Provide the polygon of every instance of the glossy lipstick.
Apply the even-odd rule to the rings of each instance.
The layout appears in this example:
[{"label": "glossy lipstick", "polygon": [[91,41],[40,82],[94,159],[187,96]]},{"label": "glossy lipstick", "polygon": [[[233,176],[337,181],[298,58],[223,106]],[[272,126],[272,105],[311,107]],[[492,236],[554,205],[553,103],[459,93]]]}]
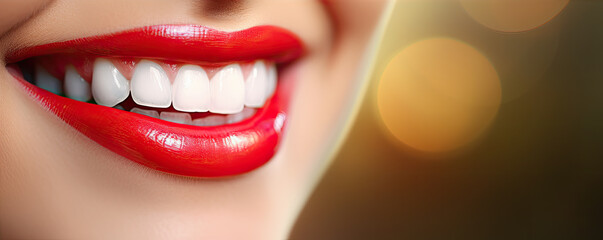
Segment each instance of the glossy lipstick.
[{"label": "glossy lipstick", "polygon": [[225,64],[233,62],[248,61],[259,59],[266,59],[281,62],[290,61],[300,56],[303,50],[301,41],[291,32],[278,27],[268,26],[259,26],[235,32],[226,32],[195,25],[154,25],[111,34],[77,39],[20,49],[8,53],[6,58],[7,62],[16,62],[30,57],[53,54],[66,53],[87,54],[113,57],[117,56],[178,61],[196,64]]},{"label": "glossy lipstick", "polygon": [[261,26],[233,32],[226,32],[195,25],[159,25],[134,29],[116,33],[42,45],[13,51],[7,55],[7,62],[12,63],[32,57],[53,54],[83,54],[99,56],[147,58],[198,64],[223,65],[234,62],[266,59],[290,67],[279,67],[279,78],[276,92],[251,118],[235,124],[207,127],[193,126],[173,123],[129,112],[61,97],[37,87],[25,81],[17,71],[11,71],[28,95],[32,96],[34,100],[77,130],[104,147],[126,158],[151,168],[174,174],[197,177],[219,177],[236,175],[246,173],[263,165],[273,157],[282,138],[282,134],[287,115],[287,108],[292,82],[295,77],[295,69],[289,64],[302,55],[304,46],[295,35],[285,29],[269,26]]}]

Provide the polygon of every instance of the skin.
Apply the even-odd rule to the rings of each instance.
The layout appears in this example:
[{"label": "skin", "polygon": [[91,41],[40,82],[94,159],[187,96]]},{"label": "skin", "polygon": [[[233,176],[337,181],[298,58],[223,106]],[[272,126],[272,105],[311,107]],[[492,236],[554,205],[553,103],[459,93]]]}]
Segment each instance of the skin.
[{"label": "skin", "polygon": [[73,129],[23,94],[5,68],[0,69],[0,238],[53,239],[285,239],[297,215],[328,162],[324,155],[334,147],[334,138],[341,134],[341,120],[347,118],[345,109],[352,101],[361,57],[384,5],[383,1],[284,1],[244,0],[225,3],[217,0],[179,1],[144,0],[114,0],[92,1],[64,0],[3,1],[0,13],[0,62],[11,49],[101,34],[148,25],[178,23],[200,24],[223,30],[237,30],[264,24],[281,26],[297,34],[307,45],[308,53],[300,62],[301,69],[291,108],[288,131],[278,154],[266,165],[250,173],[232,178],[204,180],[166,174],[140,166],[102,147]]}]

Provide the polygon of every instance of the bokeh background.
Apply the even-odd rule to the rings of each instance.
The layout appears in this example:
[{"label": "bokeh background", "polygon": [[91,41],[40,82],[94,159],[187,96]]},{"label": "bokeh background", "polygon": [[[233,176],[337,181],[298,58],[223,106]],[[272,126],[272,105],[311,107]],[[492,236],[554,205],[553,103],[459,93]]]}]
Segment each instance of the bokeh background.
[{"label": "bokeh background", "polygon": [[399,0],[396,5],[378,52],[378,58],[366,96],[350,133],[337,157],[303,211],[290,239],[603,239],[603,135],[603,1],[555,0]]}]

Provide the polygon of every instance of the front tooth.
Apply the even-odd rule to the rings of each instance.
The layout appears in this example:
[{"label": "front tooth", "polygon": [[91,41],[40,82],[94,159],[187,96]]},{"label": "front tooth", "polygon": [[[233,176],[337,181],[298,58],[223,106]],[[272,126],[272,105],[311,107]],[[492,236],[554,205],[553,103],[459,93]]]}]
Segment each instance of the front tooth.
[{"label": "front tooth", "polygon": [[205,71],[201,67],[193,65],[186,65],[181,67],[174,82],[172,92],[173,106],[176,110],[188,112],[205,112],[209,110],[210,100],[210,81]]},{"label": "front tooth", "polygon": [[266,91],[268,91],[268,81],[267,70],[266,66],[263,61],[256,61],[248,77],[245,82],[245,106],[250,107],[262,107],[265,101],[266,97]]},{"label": "front tooth", "polygon": [[210,111],[215,113],[228,114],[234,114],[243,110],[245,99],[245,86],[244,79],[241,68],[239,64],[231,64],[220,70],[210,81],[211,97]]},{"label": "front tooth", "polygon": [[225,116],[217,116],[213,115],[215,116],[210,116],[203,118],[196,119],[192,121],[192,124],[196,126],[214,126],[223,125],[227,123],[227,120]]},{"label": "front tooth", "polygon": [[172,94],[171,85],[167,75],[160,65],[148,60],[142,60],[137,65],[134,71],[131,82],[131,90],[133,101],[140,105],[161,108],[166,108],[170,106],[171,102],[171,96]]},{"label": "front tooth", "polygon": [[176,123],[185,124],[191,124],[192,122],[191,115],[187,113],[167,112],[161,112],[160,117],[160,119]]},{"label": "front tooth", "polygon": [[140,114],[155,118],[159,118],[160,117],[158,112],[153,110],[146,110],[134,107],[130,111],[134,113]]},{"label": "front tooth", "polygon": [[268,68],[268,80],[267,87],[268,89],[266,93],[266,97],[267,99],[271,97],[274,93],[276,89],[277,83],[278,74],[277,71],[275,64],[270,64]]},{"label": "front tooth", "polygon": [[90,88],[90,84],[84,80],[72,65],[68,65],[66,68],[65,77],[65,90],[66,96],[72,99],[85,102],[90,100],[91,98]]},{"label": "front tooth", "polygon": [[62,91],[61,82],[42,67],[38,65],[37,64],[35,68],[36,72],[35,77],[35,82],[36,86],[53,93],[58,95],[62,94]]},{"label": "front tooth", "polygon": [[92,95],[97,104],[112,107],[123,101],[128,97],[130,90],[130,83],[109,60],[101,58],[97,58],[94,63],[92,82]]}]

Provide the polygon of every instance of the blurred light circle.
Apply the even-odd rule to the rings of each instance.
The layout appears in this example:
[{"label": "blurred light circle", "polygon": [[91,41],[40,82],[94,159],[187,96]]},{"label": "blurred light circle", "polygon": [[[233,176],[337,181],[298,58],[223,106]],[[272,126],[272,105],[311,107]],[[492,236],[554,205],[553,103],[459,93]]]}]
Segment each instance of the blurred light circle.
[{"label": "blurred light circle", "polygon": [[445,38],[434,38],[417,42],[409,46],[397,54],[387,65],[381,77],[378,88],[377,105],[382,121],[389,132],[399,141],[415,149],[428,152],[444,152],[457,149],[475,140],[489,125],[498,111],[501,101],[501,87],[497,72],[486,57],[472,47],[456,40]]},{"label": "blurred light circle", "polygon": [[568,4],[570,0],[461,0],[462,6],[471,17],[481,24],[494,30],[505,32],[520,32],[534,29],[547,23],[561,12]]}]

